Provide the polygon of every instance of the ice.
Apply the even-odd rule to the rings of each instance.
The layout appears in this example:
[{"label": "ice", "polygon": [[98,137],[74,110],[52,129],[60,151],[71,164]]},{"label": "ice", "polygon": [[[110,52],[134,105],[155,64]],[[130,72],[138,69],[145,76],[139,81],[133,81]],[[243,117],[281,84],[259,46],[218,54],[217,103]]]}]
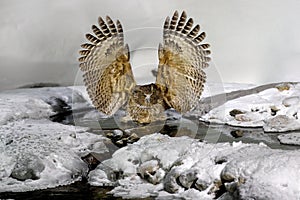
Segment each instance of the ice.
[{"label": "ice", "polygon": [[[299,99],[300,95],[300,84],[286,84],[279,85],[273,88],[267,89],[259,93],[245,96],[227,102],[223,105],[212,110],[207,114],[199,119],[208,122],[226,124],[231,126],[248,127],[262,127],[267,132],[282,132],[300,129],[300,120],[298,114],[300,107]],[[240,113],[231,113],[236,110]]]},{"label": "ice", "polygon": [[[102,177],[105,177],[105,182],[109,182],[119,185],[110,192],[117,196],[128,198],[147,197],[151,196],[160,199],[212,199],[218,197],[216,195],[220,188],[224,187],[225,191],[219,195],[219,199],[225,199],[225,196],[235,199],[248,199],[252,198],[259,199],[282,199],[287,196],[290,199],[296,199],[300,194],[300,173],[299,169],[300,157],[300,150],[291,151],[271,149],[264,144],[224,143],[213,144],[201,142],[184,136],[172,138],[168,136],[159,134],[154,134],[142,137],[139,141],[126,147],[121,148],[113,154],[112,158],[105,161],[94,170],[100,173],[91,173],[89,177],[90,184],[95,185],[102,185],[103,178],[97,179],[98,174]],[[147,169],[152,178],[141,174],[139,169],[144,168],[143,174]],[[153,183],[153,178],[160,174],[159,182]]]}]

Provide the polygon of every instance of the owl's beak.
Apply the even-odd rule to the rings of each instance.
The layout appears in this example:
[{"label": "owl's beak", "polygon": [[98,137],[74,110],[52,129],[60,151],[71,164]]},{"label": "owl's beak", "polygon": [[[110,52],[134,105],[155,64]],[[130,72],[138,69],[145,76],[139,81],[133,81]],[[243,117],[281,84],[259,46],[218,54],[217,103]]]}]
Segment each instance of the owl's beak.
[{"label": "owl's beak", "polygon": [[151,94],[147,94],[149,95],[146,95],[145,99],[146,103],[150,103]]}]

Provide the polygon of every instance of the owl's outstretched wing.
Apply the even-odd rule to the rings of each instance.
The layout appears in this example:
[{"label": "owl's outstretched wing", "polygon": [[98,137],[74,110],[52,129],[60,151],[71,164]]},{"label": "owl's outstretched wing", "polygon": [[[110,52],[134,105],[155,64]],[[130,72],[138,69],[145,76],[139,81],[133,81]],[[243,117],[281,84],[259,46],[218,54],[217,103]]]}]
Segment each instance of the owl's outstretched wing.
[{"label": "owl's outstretched wing", "polygon": [[198,34],[200,28],[199,24],[193,27],[193,19],[191,18],[187,19],[186,13],[183,11],[180,18],[176,10],[171,20],[167,17],[164,24],[163,37],[163,44],[160,44],[158,52],[159,58],[158,75],[157,73],[156,83],[162,90],[164,95],[164,99],[167,104],[179,112],[184,113],[190,111],[195,108],[202,92],[206,78],[205,72],[202,70],[207,67],[210,60],[208,56],[211,52],[207,49],[210,45],[201,43],[206,36],[205,32]]},{"label": "owl's outstretched wing", "polygon": [[136,84],[133,75],[130,63],[129,62],[129,51],[128,44],[124,45],[123,29],[119,21],[117,19],[116,26],[109,16],[106,17],[106,22],[100,17],[98,18],[99,28],[95,25],[91,26],[95,35],[86,34],[86,38],[91,42],[80,46],[85,49],[78,52],[83,56],[79,59],[80,63],[80,68],[83,72],[84,81],[88,94],[94,105],[98,110],[108,115],[114,114],[121,106],[125,104],[128,99],[128,95],[132,90]]}]

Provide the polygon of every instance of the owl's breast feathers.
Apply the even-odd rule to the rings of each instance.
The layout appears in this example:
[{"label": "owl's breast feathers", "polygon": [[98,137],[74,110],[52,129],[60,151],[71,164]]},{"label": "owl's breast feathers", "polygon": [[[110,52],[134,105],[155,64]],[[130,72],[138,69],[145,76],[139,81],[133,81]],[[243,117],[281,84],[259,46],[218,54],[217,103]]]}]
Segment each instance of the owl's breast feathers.
[{"label": "owl's breast feathers", "polygon": [[129,113],[133,121],[136,121],[143,124],[151,123],[151,122],[159,120],[164,120],[166,116],[165,117],[164,111],[169,108],[165,102],[163,96],[164,98],[163,92],[160,87],[155,84],[151,83],[153,84],[143,85],[137,85],[133,90],[133,92],[130,98],[128,103],[127,110]]}]

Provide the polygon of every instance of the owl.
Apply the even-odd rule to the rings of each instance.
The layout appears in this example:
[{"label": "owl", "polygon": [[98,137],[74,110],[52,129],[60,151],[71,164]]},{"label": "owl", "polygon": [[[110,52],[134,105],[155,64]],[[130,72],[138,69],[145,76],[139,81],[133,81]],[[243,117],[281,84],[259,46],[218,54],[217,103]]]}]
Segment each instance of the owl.
[{"label": "owl", "polygon": [[99,16],[98,21],[98,26],[92,24],[93,35],[88,33],[85,37],[91,42],[80,45],[84,49],[80,51],[81,57],[79,58],[80,68],[83,72],[83,77],[86,88],[93,105],[100,111],[110,116],[117,112],[120,108],[124,108],[132,121],[142,124],[147,124],[157,120],[165,118],[165,110],[171,108],[183,114],[194,109],[199,101],[204,85],[206,79],[206,75],[203,69],[209,66],[210,56],[210,45],[202,42],[206,36],[205,32],[200,32],[200,24],[194,25],[193,18],[188,18],[184,10],[180,16],[176,10],[172,17],[167,17],[164,23],[163,30],[163,42],[159,44],[158,51],[159,64],[155,83],[144,85],[137,85],[132,70],[130,63],[130,53],[128,45],[124,43],[124,37],[122,25],[118,19],[115,23],[108,15],[105,20]]}]

